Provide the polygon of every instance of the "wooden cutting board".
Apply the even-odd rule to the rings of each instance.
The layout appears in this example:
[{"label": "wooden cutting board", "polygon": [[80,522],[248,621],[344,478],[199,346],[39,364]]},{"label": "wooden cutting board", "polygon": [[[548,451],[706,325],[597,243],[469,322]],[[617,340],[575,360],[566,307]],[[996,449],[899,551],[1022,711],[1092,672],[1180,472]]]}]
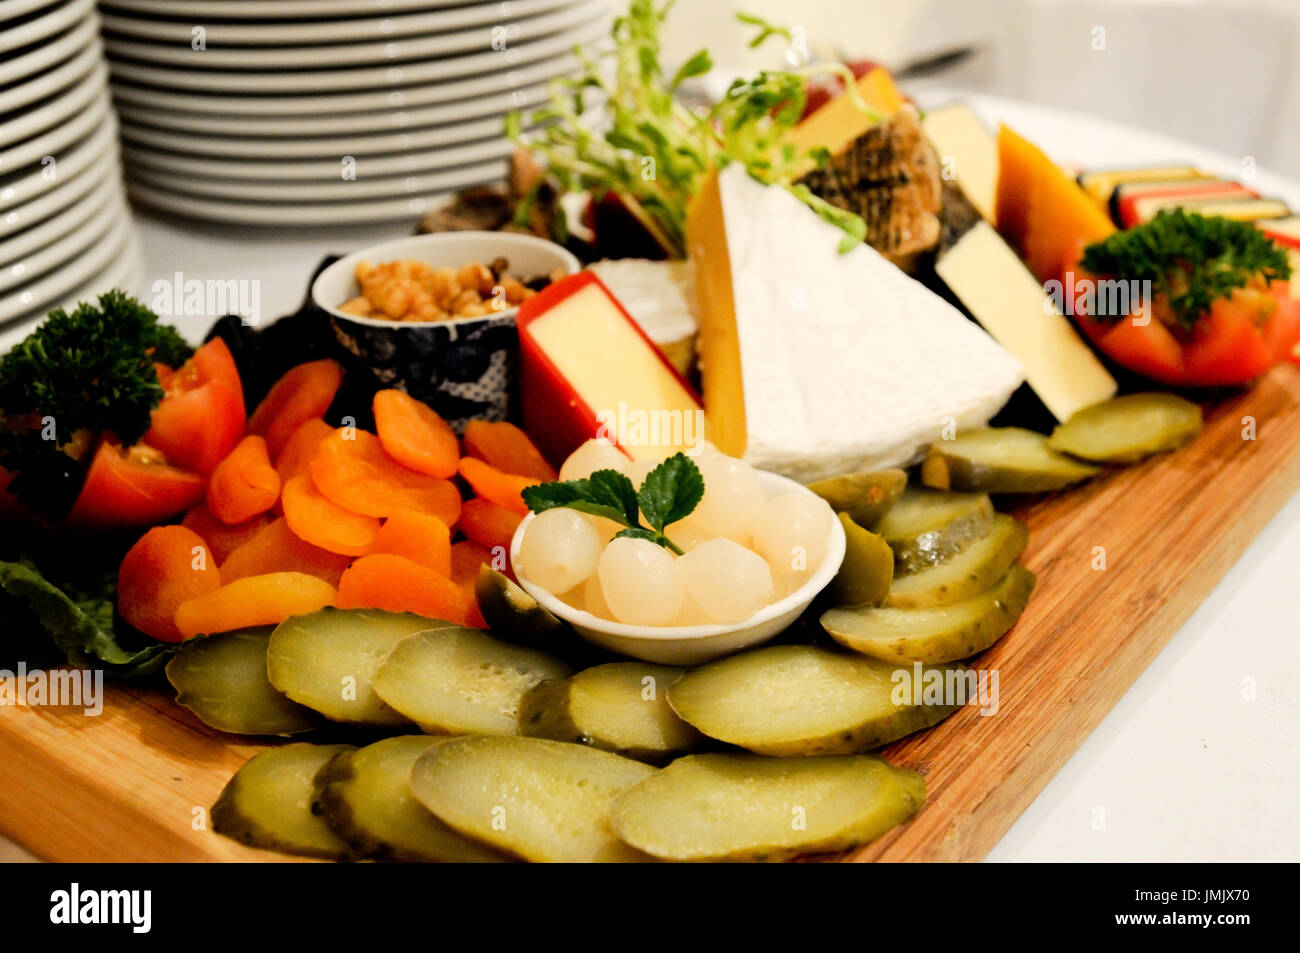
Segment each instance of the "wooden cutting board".
[{"label": "wooden cutting board", "polygon": [[[1187,447],[1024,506],[1015,512],[1032,528],[1025,562],[1038,576],[1038,585],[1017,627],[972,664],[998,673],[999,711],[986,718],[970,705],[936,727],[884,749],[889,761],[919,770],[927,777],[927,803],[908,823],[843,860],[976,860],[985,856],[1300,485],[1300,368],[1274,369],[1252,392],[1221,402],[1209,412],[1204,433]],[[100,717],[54,708],[0,707],[0,764],[5,765],[5,783],[0,785],[0,831],[43,859],[66,861],[161,861],[289,859],[241,847],[208,831],[206,812],[234,771],[262,745],[237,742],[204,726],[157,687],[109,685]]]}]

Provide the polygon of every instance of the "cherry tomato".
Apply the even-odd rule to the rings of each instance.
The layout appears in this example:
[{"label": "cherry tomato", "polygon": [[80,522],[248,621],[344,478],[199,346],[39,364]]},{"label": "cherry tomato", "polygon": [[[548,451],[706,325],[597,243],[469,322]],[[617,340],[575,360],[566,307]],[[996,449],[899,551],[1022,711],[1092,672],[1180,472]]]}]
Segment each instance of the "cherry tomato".
[{"label": "cherry tomato", "polygon": [[165,396],[153,413],[150,429],[143,439],[145,443],[163,452],[171,464],[205,475],[210,473],[240,440],[245,430],[245,411],[239,374],[226,343],[220,339],[215,339],[201,346],[184,365],[160,380],[165,390]]},{"label": "cherry tomato", "polygon": [[116,528],[154,524],[182,513],[203,499],[207,482],[197,474],[169,465],[159,451],[143,443],[124,449],[110,435],[101,440],[94,453],[85,482],[66,523],[70,527],[96,529]]}]

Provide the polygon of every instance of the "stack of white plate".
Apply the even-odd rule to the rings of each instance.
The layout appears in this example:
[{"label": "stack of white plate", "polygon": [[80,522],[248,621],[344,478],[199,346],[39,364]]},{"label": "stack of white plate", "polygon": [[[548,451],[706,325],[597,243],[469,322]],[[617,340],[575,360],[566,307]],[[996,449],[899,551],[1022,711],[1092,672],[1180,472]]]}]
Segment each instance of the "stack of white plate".
[{"label": "stack of white plate", "polygon": [[100,44],[94,0],[3,0],[0,4],[0,325],[9,333],[52,310],[117,286],[133,291],[140,274],[140,254],[124,192],[103,51]]},{"label": "stack of white plate", "polygon": [[547,81],[575,69],[574,46],[595,47],[608,35],[613,0],[204,0],[101,0],[104,42],[108,53],[130,192],[139,202],[188,217],[243,224],[288,225],[352,224],[412,219],[424,213],[450,191],[502,178],[512,145],[503,135],[503,117],[512,110],[533,108],[545,99]]}]

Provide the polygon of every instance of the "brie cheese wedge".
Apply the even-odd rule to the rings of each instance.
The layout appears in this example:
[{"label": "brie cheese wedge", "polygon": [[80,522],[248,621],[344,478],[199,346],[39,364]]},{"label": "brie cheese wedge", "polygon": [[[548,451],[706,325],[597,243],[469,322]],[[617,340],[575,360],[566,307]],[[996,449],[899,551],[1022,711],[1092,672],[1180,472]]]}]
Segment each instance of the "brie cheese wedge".
[{"label": "brie cheese wedge", "polygon": [[865,243],[843,253],[838,250],[845,233],[818,216],[785,188],[762,185],[736,163],[712,176],[688,213],[687,240],[696,275],[700,320],[699,352],[710,438],[723,452],[806,483],[844,472],[907,465],[943,434],[985,425],[1023,380],[1021,363],[953,306],[902,272]]}]

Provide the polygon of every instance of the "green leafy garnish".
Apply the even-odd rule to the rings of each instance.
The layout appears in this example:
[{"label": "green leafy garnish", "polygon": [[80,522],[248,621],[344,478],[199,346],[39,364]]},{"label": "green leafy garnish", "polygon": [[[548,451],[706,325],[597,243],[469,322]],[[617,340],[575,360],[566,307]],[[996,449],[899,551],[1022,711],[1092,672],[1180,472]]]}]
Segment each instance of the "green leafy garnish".
[{"label": "green leafy garnish", "polygon": [[[1149,222],[1114,234],[1085,248],[1080,264],[1091,273],[1127,281],[1150,281],[1153,294],[1163,298],[1177,327],[1189,333],[1217,300],[1253,283],[1290,279],[1291,269],[1286,251],[1252,224],[1177,208],[1162,210]],[[1095,317],[1115,321],[1126,315],[1098,313]]]},{"label": "green leafy garnish", "polygon": [[[615,536],[649,540],[681,556],[684,551],[663,534],[666,527],[685,518],[697,507],[704,494],[704,481],[696,464],[682,452],[665,460],[649,473],[638,491],[627,476],[613,469],[598,470],[586,479],[550,482],[527,488],[523,492],[523,499],[533,513],[538,513],[558,507],[565,507],[612,520],[625,527]],[[650,524],[649,529],[641,524],[641,513]]]},{"label": "green leafy garnish", "polygon": [[[65,583],[57,584],[46,578],[31,561],[23,559],[15,562],[0,562],[0,608],[9,620],[29,618],[45,633],[70,664],[103,670],[113,676],[135,676],[148,674],[160,668],[172,654],[174,647],[148,640],[125,623],[114,611],[115,571],[108,572],[100,585],[82,590]],[[11,646],[3,645],[0,651],[8,654]]]},{"label": "green leafy garnish", "polygon": [[[817,64],[790,71],[763,71],[753,78],[734,82],[721,100],[709,110],[687,108],[675,95],[683,81],[707,73],[713,65],[707,50],[699,50],[667,80],[660,64],[660,27],[674,3],[657,6],[653,0],[632,0],[627,13],[615,19],[612,80],[601,62],[579,48],[575,52],[582,66],[578,76],[551,81],[549,103],[525,118],[516,111],[505,118],[506,135],[541,158],[562,190],[600,195],[612,191],[637,203],[652,223],[671,257],[685,257],[685,223],[688,204],[714,169],[738,161],[761,183],[791,187],[807,167],[825,163],[824,149],[797,150],[789,136],[805,110],[807,77],[830,73],[845,79],[846,95],[874,121],[881,118],[856,92],[854,76],[843,64]],[[859,215],[835,208],[805,189],[791,189],[828,221],[846,230],[845,248],[858,244],[867,229]],[[792,32],[749,14],[738,14],[740,21],[759,28],[751,47],[777,36],[792,40]],[[588,101],[594,92],[604,98],[601,123],[590,123]],[[526,125],[537,129],[525,134]]]},{"label": "green leafy garnish", "polygon": [[149,428],[151,413],[164,396],[152,362],[178,366],[190,355],[190,349],[173,327],[159,323],[157,315],[123,292],[112,291],[101,296],[97,305],[83,302],[70,314],[60,308],[0,359],[0,466],[17,474],[8,488],[30,511],[53,517],[63,516],[73,504],[85,473],[85,462],[94,442],[85,437],[112,430],[125,446],[137,442]]}]

